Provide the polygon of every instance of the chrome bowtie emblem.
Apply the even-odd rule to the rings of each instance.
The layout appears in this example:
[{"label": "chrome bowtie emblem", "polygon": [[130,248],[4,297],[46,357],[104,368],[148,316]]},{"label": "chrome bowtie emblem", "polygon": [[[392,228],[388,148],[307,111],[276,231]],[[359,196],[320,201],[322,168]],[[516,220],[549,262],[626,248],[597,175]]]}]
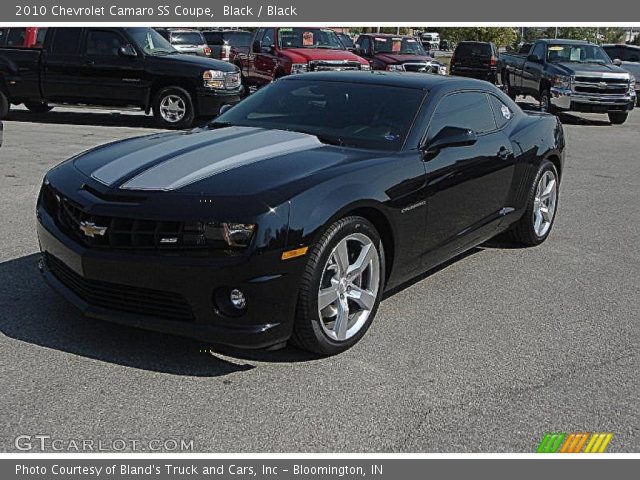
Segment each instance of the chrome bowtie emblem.
[{"label": "chrome bowtie emblem", "polygon": [[602,89],[606,89],[607,87],[607,83],[605,82],[599,82],[598,85],[599,88]]},{"label": "chrome bowtie emblem", "polygon": [[83,232],[85,236],[93,238],[96,236],[104,236],[108,228],[106,227],[99,226],[92,222],[82,221],[79,228]]}]

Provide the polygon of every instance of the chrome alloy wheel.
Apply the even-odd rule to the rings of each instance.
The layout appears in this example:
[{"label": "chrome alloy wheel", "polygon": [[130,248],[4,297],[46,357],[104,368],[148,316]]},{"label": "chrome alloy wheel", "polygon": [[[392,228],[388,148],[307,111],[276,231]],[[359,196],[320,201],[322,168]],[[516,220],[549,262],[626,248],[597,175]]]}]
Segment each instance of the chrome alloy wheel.
[{"label": "chrome alloy wheel", "polygon": [[330,339],[338,341],[345,341],[357,334],[366,323],[375,305],[380,284],[380,258],[377,248],[369,237],[360,233],[353,233],[340,241],[330,254],[323,270],[318,295],[318,311],[321,325],[324,332]]},{"label": "chrome alloy wheel", "polygon": [[180,96],[171,94],[163,97],[160,103],[160,114],[164,120],[170,123],[176,123],[180,121],[185,117],[186,111],[186,106],[184,100]]},{"label": "chrome alloy wheel", "polygon": [[547,169],[541,177],[537,185],[533,208],[533,225],[535,233],[539,237],[544,237],[550,229],[555,215],[557,200],[557,179],[555,173]]}]

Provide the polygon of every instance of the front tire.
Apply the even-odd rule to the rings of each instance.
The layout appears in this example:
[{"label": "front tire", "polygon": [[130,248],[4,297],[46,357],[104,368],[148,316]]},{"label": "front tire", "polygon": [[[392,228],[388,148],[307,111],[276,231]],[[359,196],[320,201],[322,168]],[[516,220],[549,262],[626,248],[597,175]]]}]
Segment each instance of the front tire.
[{"label": "front tire", "polygon": [[364,335],[373,321],[379,305],[383,289],[385,267],[382,241],[375,227],[363,217],[349,216],[337,221],[330,226],[311,250],[301,282],[298,298],[292,341],[300,347],[313,352],[325,355],[333,355],[344,351],[356,344]]},{"label": "front tire", "polygon": [[625,123],[628,117],[628,112],[609,112],[608,114],[609,120],[612,125],[620,125]]},{"label": "front tire", "polygon": [[512,228],[512,239],[525,246],[536,246],[542,243],[548,238],[553,226],[558,204],[558,196],[559,176],[556,168],[552,162],[545,160],[540,167],[529,191],[525,211],[521,219]]},{"label": "front tire", "polygon": [[38,114],[43,114],[48,112],[52,110],[53,108],[46,103],[34,102],[25,102],[24,104],[25,106],[30,112]]},{"label": "front tire", "polygon": [[161,127],[177,129],[187,128],[191,126],[195,118],[195,111],[191,95],[184,89],[180,87],[167,87],[160,90],[154,98],[153,107],[154,116],[157,122]]},{"label": "front tire", "polygon": [[551,102],[551,98],[550,89],[546,88],[541,90],[539,98],[540,111],[550,113],[555,113],[555,109]]}]

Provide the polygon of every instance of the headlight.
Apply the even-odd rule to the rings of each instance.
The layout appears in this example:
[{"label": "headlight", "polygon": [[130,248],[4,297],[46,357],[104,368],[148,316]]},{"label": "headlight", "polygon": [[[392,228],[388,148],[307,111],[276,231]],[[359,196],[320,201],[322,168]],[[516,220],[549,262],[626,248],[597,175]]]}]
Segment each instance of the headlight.
[{"label": "headlight", "polygon": [[446,65],[439,65],[438,68],[438,74],[441,75],[447,75],[447,69]]},{"label": "headlight", "polygon": [[396,65],[387,65],[386,69],[389,71],[405,71],[404,65],[400,64]]},{"label": "headlight", "polygon": [[308,71],[308,65],[303,63],[293,63],[291,67],[291,74],[298,74],[303,73]]},{"label": "headlight", "polygon": [[552,78],[552,82],[554,87],[565,89],[570,89],[571,87],[571,78],[572,77],[568,76],[559,75]]},{"label": "headlight", "polygon": [[203,83],[205,87],[219,89],[223,89],[225,85],[224,74],[222,71],[210,70],[205,70],[202,76],[203,78]]},{"label": "headlight", "polygon": [[360,69],[364,71],[368,71],[372,69],[371,68],[369,64],[361,64]]},{"label": "headlight", "polygon": [[223,222],[221,223],[209,223],[205,225],[204,234],[208,244],[212,246],[219,245],[233,247],[248,247],[256,229],[256,224],[234,223],[229,223]]}]

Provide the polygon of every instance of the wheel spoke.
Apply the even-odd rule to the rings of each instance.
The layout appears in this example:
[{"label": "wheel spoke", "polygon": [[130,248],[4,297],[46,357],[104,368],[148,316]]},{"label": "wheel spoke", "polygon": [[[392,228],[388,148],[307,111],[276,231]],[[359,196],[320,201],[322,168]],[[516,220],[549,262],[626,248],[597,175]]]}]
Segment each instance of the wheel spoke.
[{"label": "wheel spoke", "polygon": [[541,229],[541,226],[543,218],[540,210],[538,210],[535,214],[535,220],[534,227],[535,231],[539,234]]},{"label": "wheel spoke", "polygon": [[320,290],[318,297],[318,308],[322,310],[333,303],[338,300],[339,297],[337,285],[335,285],[332,279],[332,285],[329,287]]},{"label": "wheel spoke", "polygon": [[355,285],[351,285],[350,289],[347,293],[347,297],[355,302],[362,308],[366,310],[371,310],[375,303],[375,296],[371,291],[363,289]]},{"label": "wheel spoke", "polygon": [[363,274],[366,269],[376,253],[372,243],[363,246],[356,261],[351,265],[349,265],[347,272],[347,278],[350,282],[356,277]]},{"label": "wheel spoke", "polygon": [[544,206],[543,205],[540,209],[540,212],[543,219],[548,222],[550,221],[550,213],[548,208]]},{"label": "wheel spoke", "polygon": [[550,197],[555,188],[555,179],[550,179],[546,185],[545,186],[541,196],[542,199],[546,199]]},{"label": "wheel spoke", "polygon": [[348,271],[349,265],[348,253],[347,244],[346,240],[342,240],[336,247],[334,255],[337,264],[339,269],[340,275],[342,276]]},{"label": "wheel spoke", "polygon": [[349,308],[346,299],[340,301],[333,331],[335,333],[337,340],[345,340],[348,328],[349,316]]}]

